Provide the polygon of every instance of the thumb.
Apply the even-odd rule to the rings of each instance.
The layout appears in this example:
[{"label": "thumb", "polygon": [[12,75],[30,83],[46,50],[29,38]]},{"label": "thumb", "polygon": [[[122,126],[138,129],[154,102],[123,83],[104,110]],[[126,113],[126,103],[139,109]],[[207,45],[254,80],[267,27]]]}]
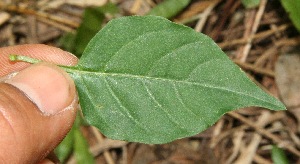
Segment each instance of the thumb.
[{"label": "thumb", "polygon": [[76,115],[77,99],[75,86],[68,74],[56,66],[46,63],[42,63],[33,65],[17,73],[10,75],[0,83],[0,127],[1,131],[0,136],[0,163],[35,163],[45,158],[45,156],[57,146],[71,128]]}]

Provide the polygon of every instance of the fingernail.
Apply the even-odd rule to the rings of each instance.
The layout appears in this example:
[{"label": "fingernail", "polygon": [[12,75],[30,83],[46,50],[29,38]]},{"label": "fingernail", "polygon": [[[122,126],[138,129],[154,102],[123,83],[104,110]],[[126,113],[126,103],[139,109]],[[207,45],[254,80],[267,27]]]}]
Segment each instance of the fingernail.
[{"label": "fingernail", "polygon": [[47,63],[40,63],[31,66],[21,71],[11,78],[5,81],[8,83],[16,87],[25,93],[30,100],[35,103],[41,112],[46,115],[52,115],[58,113],[68,107],[73,101],[75,97],[75,86],[73,81],[68,74],[58,67],[54,65]]}]

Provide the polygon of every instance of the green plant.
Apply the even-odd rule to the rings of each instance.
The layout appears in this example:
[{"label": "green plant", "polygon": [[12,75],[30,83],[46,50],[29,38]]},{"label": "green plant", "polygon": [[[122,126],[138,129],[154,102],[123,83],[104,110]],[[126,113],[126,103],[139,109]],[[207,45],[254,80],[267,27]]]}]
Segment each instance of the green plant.
[{"label": "green plant", "polygon": [[80,126],[84,125],[84,121],[79,113],[78,112],[75,122],[70,131],[64,139],[57,147],[55,150],[55,154],[56,154],[61,163],[66,163],[72,153],[74,154],[76,161],[76,163],[80,164],[81,163],[94,163],[94,159],[92,154],[89,151],[89,146],[86,139],[84,137],[80,130]]},{"label": "green plant", "polygon": [[[58,45],[65,50],[70,51],[78,57],[80,57],[88,43],[96,33],[100,30],[105,19],[105,15],[110,15],[114,16],[118,11],[117,6],[111,3],[107,3],[106,5],[99,7],[90,7],[85,9],[82,17],[82,21],[80,25],[76,31],[76,33],[67,33],[60,38]],[[92,156],[89,152],[89,148],[85,140],[80,133],[80,126],[84,125],[82,116],[78,115],[76,119],[76,123],[73,125],[72,129],[65,138],[55,150],[55,152],[60,161],[63,163],[68,160],[68,159],[72,153],[75,154],[76,162],[79,163],[85,163],[88,161],[92,161]]]},{"label": "green plant", "polygon": [[260,0],[243,0],[241,1],[243,5],[247,8],[253,8],[258,6],[260,2]]},{"label": "green plant", "polygon": [[80,57],[88,43],[96,33],[100,30],[105,17],[105,14],[109,14],[113,15],[117,13],[118,9],[115,5],[111,3],[107,3],[106,5],[99,7],[90,7],[85,9],[83,14],[82,17],[82,21],[75,34],[71,33],[67,33],[61,38],[59,42],[59,46],[65,50],[69,51],[76,55],[78,57]]},{"label": "green plant", "polygon": [[284,8],[289,15],[290,18],[294,25],[297,29],[299,32],[300,30],[300,18],[299,20],[300,14],[300,0],[281,0],[281,3]]},{"label": "green plant", "polygon": [[273,162],[275,163],[273,164],[288,164],[289,162],[283,150],[275,145],[273,145],[272,148],[271,153]]},{"label": "green plant", "polygon": [[183,9],[190,4],[190,0],[165,0],[156,6],[151,10],[147,13],[147,15],[151,15],[160,16],[167,18],[171,18],[175,16],[177,14]]},{"label": "green plant", "polygon": [[[112,20],[90,41],[77,65],[72,67],[62,66],[75,81],[83,114],[88,122],[100,129],[103,134],[113,139],[156,144],[169,142],[173,140],[197,134],[215,123],[225,113],[242,107],[257,106],[277,110],[284,110],[285,106],[278,100],[264,92],[251,81],[224,53],[209,37],[199,33],[188,27],[176,24],[164,18],[153,16],[131,16]],[[26,57],[12,56],[11,60],[23,60],[33,62],[39,62],[35,60],[31,61]]]}]

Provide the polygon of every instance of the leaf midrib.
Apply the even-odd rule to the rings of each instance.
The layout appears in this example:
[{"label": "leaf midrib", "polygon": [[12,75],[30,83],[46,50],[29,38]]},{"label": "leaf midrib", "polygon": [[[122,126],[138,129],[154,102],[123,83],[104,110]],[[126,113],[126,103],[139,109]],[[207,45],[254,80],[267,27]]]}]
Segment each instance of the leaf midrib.
[{"label": "leaf midrib", "polygon": [[230,90],[226,88],[217,86],[200,83],[193,82],[185,80],[180,80],[164,78],[155,77],[138,75],[129,74],[119,73],[113,73],[97,72],[88,70],[80,70],[70,67],[68,68],[63,68],[72,75],[73,74],[79,74],[79,76],[85,75],[92,76],[88,74],[96,75],[100,77],[122,77],[135,79],[144,80],[144,79],[156,81],[165,81],[173,83],[181,83],[191,85],[199,86],[207,88],[215,89],[229,92],[244,96],[246,96],[265,102],[265,103],[274,105],[278,107],[280,107],[277,105],[269,102],[269,101],[262,99],[260,99],[254,96],[233,90]]}]

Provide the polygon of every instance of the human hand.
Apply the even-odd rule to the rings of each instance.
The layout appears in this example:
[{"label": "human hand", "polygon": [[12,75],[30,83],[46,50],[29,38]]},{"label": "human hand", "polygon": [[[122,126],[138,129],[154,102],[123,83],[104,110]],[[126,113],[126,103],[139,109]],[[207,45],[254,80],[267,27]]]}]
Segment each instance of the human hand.
[{"label": "human hand", "polygon": [[[31,65],[30,64],[21,62],[13,63],[8,60],[9,54],[29,55],[32,57],[57,64],[66,65],[73,65],[77,63],[77,58],[69,53],[56,48],[44,45],[23,45],[19,46],[0,48],[0,163],[30,163],[47,162],[44,159],[62,140],[71,128],[75,119],[78,101],[77,100],[75,86],[68,74],[56,66],[48,63],[43,63]],[[19,72],[15,74],[11,73]]]}]

